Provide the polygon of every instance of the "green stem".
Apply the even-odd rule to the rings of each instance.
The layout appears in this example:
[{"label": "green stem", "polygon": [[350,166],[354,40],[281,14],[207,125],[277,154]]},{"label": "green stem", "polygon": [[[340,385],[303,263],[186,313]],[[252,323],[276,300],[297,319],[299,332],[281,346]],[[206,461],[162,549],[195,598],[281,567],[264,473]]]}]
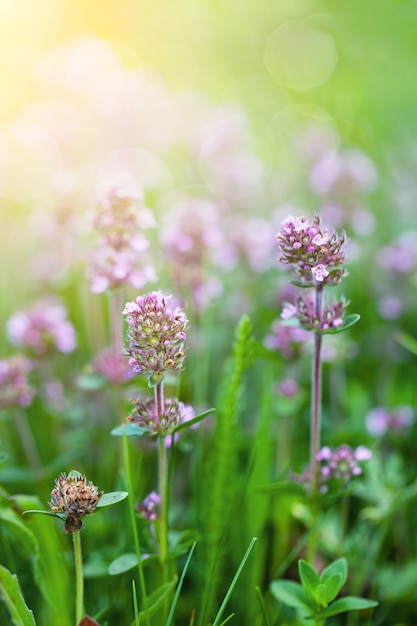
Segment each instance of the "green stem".
[{"label": "green stem", "polygon": [[[130,467],[130,462],[128,442],[128,438],[125,434],[123,437],[123,445],[125,469],[127,488],[130,495],[128,499],[129,509],[135,548],[138,564],[138,569],[139,581],[144,609],[147,610],[148,599],[146,589],[141,552],[136,520],[136,515],[134,506],[134,502],[131,472]],[[147,612],[147,624],[150,625],[149,616]]]},{"label": "green stem", "polygon": [[74,550],[75,569],[76,579],[76,626],[78,626],[82,619],[84,610],[84,587],[83,574],[82,557],[81,540],[80,531],[76,531],[72,533]]},{"label": "green stem", "polygon": [[[322,392],[322,360],[321,356],[322,340],[322,336],[320,332],[314,332],[314,351],[313,356],[312,379],[311,418],[310,445],[311,490],[312,504],[312,531],[310,535],[308,554],[308,560],[313,563],[317,534],[315,528],[317,524],[319,484],[320,479],[319,470],[319,464],[317,460],[317,455],[320,449],[321,431],[321,414]],[[314,317],[321,322],[322,313],[323,285],[317,285],[315,291]]]},{"label": "green stem", "polygon": [[160,557],[163,573],[163,582],[167,582],[167,567],[168,545],[168,515],[167,496],[168,458],[164,435],[160,435],[158,439],[159,452],[158,459],[159,466],[158,470],[159,474],[159,487],[158,489],[160,497],[160,512],[159,535],[159,541]]}]

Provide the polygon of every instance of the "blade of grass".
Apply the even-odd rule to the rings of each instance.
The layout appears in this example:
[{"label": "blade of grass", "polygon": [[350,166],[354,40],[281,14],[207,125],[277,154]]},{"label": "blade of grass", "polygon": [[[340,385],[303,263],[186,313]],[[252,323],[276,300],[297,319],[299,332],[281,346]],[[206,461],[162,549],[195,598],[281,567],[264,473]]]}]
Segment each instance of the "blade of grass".
[{"label": "blade of grass", "polygon": [[270,626],[270,622],[267,613],[265,605],[259,586],[256,586],[256,591],[258,596],[262,614],[263,619],[265,626]]},{"label": "blade of grass", "polygon": [[242,571],[257,539],[256,537],[253,537],[249,546],[234,576],[226,594],[220,607],[214,620],[212,626],[220,626],[220,621],[232,593],[236,585]]},{"label": "blade of grass", "polygon": [[180,594],[184,579],[195,548],[196,546],[196,542],[194,542],[191,548],[186,561],[182,572],[177,587],[170,609],[166,622],[166,626],[170,626],[172,622],[174,615],[175,610]]}]

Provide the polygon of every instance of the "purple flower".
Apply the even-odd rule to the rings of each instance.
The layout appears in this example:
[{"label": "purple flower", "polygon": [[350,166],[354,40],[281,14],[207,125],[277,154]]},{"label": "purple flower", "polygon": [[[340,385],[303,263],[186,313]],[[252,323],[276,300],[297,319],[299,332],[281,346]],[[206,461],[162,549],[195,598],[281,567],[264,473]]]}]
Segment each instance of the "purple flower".
[{"label": "purple flower", "polygon": [[362,474],[362,468],[360,463],[369,460],[372,456],[372,452],[364,446],[360,446],[354,449],[345,443],[334,450],[327,446],[321,448],[315,459],[320,462],[321,481],[321,492],[324,493],[328,491],[330,482],[338,484],[345,485],[354,477]]},{"label": "purple flower", "polygon": [[128,325],[127,335],[129,342],[127,353],[130,357],[129,364],[136,373],[149,373],[156,382],[160,382],[167,371],[176,372],[182,371],[185,357],[185,349],[184,344],[188,327],[188,320],[184,312],[180,307],[172,308],[168,307],[168,301],[171,296],[165,297],[161,291],[157,291],[139,297],[133,302],[126,303],[123,313],[126,317]]},{"label": "purple flower", "polygon": [[271,350],[278,350],[284,359],[291,359],[296,355],[300,347],[311,341],[311,336],[308,330],[300,328],[282,325],[281,320],[278,319],[273,322],[272,327],[272,333],[265,337],[264,342],[265,347]]},{"label": "purple flower", "polygon": [[383,407],[374,407],[367,415],[365,419],[367,429],[370,434],[375,437],[380,437],[389,432],[404,434],[414,421],[414,416],[413,409],[409,406],[406,405],[390,410]]},{"label": "purple flower", "polygon": [[27,379],[27,375],[33,368],[31,362],[23,356],[14,356],[0,361],[0,409],[7,409],[17,407],[25,407],[30,405],[35,394],[34,388],[30,386]]},{"label": "purple flower", "polygon": [[102,376],[111,384],[117,386],[123,384],[132,378],[134,374],[128,364],[125,356],[116,352],[111,348],[106,348],[99,353],[95,358],[92,365],[92,371]]},{"label": "purple flower", "polygon": [[112,181],[106,181],[105,189],[101,193],[101,203],[97,211],[94,224],[100,235],[100,246],[94,251],[89,268],[87,272],[91,282],[91,290],[95,293],[102,293],[108,290],[114,290],[127,283],[138,289],[142,288],[146,283],[154,281],[156,277],[155,270],[146,257],[146,251],[149,246],[149,242],[142,231],[156,225],[152,212],[144,206],[143,193],[123,171]]},{"label": "purple flower", "polygon": [[141,514],[143,518],[151,522],[153,522],[158,518],[159,514],[159,508],[161,499],[158,493],[152,491],[142,502],[138,502],[135,507]]},{"label": "purple flower", "polygon": [[322,310],[320,319],[317,318],[315,311],[314,302],[310,293],[305,296],[297,299],[297,312],[293,315],[299,320],[301,327],[313,330],[324,330],[335,329],[339,327],[343,324],[343,319],[344,309],[350,304],[343,299],[333,304],[325,305]]},{"label": "purple flower", "polygon": [[343,266],[345,259],[344,245],[346,240],[344,233],[340,236],[334,231],[330,235],[327,229],[321,226],[321,217],[316,214],[312,222],[304,217],[297,217],[289,215],[282,222],[282,227],[277,237],[280,248],[280,254],[278,261],[295,266],[296,275],[306,285],[312,284],[312,278],[325,284],[338,284],[347,273]]},{"label": "purple flower", "polygon": [[76,334],[73,326],[67,319],[67,312],[64,306],[56,302],[47,300],[39,302],[29,310],[16,312],[7,322],[7,332],[10,342],[15,345],[27,350],[33,357],[43,357],[55,351],[66,353],[72,352],[76,346]]},{"label": "purple flower", "polygon": [[177,426],[194,418],[195,414],[192,407],[181,402],[174,398],[165,400],[162,414],[158,414],[154,399],[148,398],[145,401],[140,398],[131,401],[135,407],[125,421],[132,422],[140,426],[148,428],[153,435],[171,435]]}]

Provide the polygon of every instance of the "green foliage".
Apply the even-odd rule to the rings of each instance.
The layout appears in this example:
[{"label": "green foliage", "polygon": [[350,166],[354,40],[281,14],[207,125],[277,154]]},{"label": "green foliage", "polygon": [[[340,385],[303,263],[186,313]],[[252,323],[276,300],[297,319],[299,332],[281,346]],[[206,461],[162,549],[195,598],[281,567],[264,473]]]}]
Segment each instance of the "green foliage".
[{"label": "green foliage", "polygon": [[35,622],[33,614],[31,610],[29,610],[25,603],[18,584],[17,577],[11,574],[7,569],[0,565],[0,597],[6,605],[9,611],[12,621],[15,626],[35,626]]},{"label": "green foliage", "polygon": [[213,439],[214,447],[211,458],[208,474],[208,490],[206,494],[205,515],[205,548],[206,552],[202,611],[198,623],[203,626],[207,620],[216,600],[220,579],[220,573],[225,556],[224,552],[228,517],[230,512],[230,504],[233,491],[229,478],[235,472],[237,449],[237,418],[242,399],[243,387],[243,374],[252,364],[254,344],[251,323],[247,316],[242,316],[235,333],[235,342],[233,348],[233,358],[228,361],[223,374],[221,388],[217,404],[216,425]]},{"label": "green foliage", "polygon": [[314,620],[314,624],[321,625],[325,623],[328,618],[341,613],[377,607],[378,602],[358,597],[346,596],[339,599],[335,599],[341,590],[347,579],[348,566],[346,558],[340,558],[328,565],[320,575],[306,560],[299,560],[298,568],[301,584],[294,581],[282,580],[273,581],[270,586],[271,593],[279,601],[299,611],[305,617]]}]

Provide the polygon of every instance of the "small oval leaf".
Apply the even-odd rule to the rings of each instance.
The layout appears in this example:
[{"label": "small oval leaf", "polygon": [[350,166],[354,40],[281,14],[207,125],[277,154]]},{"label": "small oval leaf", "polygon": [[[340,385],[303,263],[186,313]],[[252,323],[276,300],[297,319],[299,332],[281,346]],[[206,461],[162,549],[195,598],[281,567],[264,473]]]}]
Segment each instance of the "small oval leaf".
[{"label": "small oval leaf", "polygon": [[104,493],[97,504],[97,508],[100,507],[110,506],[119,502],[125,499],[129,494],[125,491],[117,491],[113,492]]},{"label": "small oval leaf", "polygon": [[128,571],[136,567],[138,563],[137,556],[135,553],[126,553],[113,560],[110,564],[108,568],[108,573],[111,575],[117,575]]},{"label": "small oval leaf", "polygon": [[119,436],[136,437],[140,437],[146,435],[152,434],[149,428],[139,426],[133,423],[126,423],[114,428],[111,432],[111,436]]}]

